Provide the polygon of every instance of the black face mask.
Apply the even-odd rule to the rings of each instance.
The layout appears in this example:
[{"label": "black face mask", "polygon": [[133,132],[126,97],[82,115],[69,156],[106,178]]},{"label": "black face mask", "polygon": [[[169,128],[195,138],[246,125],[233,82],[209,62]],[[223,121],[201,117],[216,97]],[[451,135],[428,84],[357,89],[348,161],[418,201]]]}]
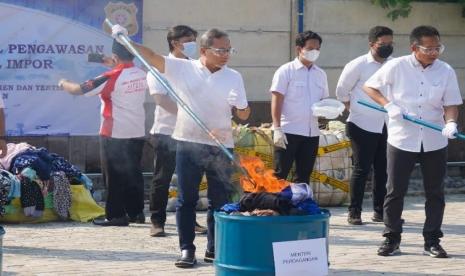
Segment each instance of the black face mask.
[{"label": "black face mask", "polygon": [[393,50],[393,46],[391,45],[385,45],[378,47],[376,51],[377,55],[382,58],[387,58],[392,54]]}]

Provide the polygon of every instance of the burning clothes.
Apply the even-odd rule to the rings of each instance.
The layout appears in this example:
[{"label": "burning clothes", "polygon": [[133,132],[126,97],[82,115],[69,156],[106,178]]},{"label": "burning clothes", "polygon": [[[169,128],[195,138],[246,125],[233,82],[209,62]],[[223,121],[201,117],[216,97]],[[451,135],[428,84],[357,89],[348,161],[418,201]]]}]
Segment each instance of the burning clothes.
[{"label": "burning clothes", "polygon": [[[312,198],[312,192],[309,186],[305,183],[297,184],[292,183],[278,193],[263,192],[253,193],[248,193],[244,194],[238,203],[228,204],[224,205],[221,210],[227,213],[246,212],[252,213],[256,210],[271,210],[283,215],[312,215],[321,213],[321,210]],[[250,216],[254,214],[246,214]],[[274,213],[271,211],[270,215]]]}]

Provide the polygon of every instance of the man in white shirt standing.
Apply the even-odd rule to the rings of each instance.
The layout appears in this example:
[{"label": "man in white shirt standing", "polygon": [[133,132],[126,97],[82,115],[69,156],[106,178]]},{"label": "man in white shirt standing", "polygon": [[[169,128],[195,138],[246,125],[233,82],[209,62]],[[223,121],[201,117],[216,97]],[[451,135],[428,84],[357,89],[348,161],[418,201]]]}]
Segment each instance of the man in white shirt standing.
[{"label": "man in white shirt standing", "polygon": [[62,79],[59,83],[60,87],[71,94],[89,96],[99,95],[101,100],[100,153],[102,172],[108,193],[105,207],[106,215],[106,220],[94,220],[94,224],[105,226],[127,226],[129,222],[144,223],[146,218],[143,212],[144,204],[144,185],[142,171],[140,164],[145,138],[145,115],[144,106],[146,87],[146,74],[142,69],[135,67],[133,61],[134,57],[126,48],[115,40],[112,47],[114,68],[93,79],[80,84]]},{"label": "man in white shirt standing", "polygon": [[312,113],[311,106],[322,99],[328,97],[329,93],[326,73],[314,63],[319,56],[322,39],[316,32],[306,31],[297,35],[296,40],[296,51],[298,55],[294,60],[283,65],[275,72],[270,89],[271,94],[271,113],[273,121],[274,159],[275,176],[281,179],[286,179],[295,160],[296,174],[293,182],[300,183],[309,183],[309,178],[314,166],[319,143],[319,136],[318,119]]},{"label": "man in white shirt standing", "polygon": [[370,49],[368,53],[349,62],[344,68],[337,84],[336,93],[337,98],[345,104],[350,113],[347,120],[346,131],[351,143],[354,168],[350,183],[350,201],[348,217],[348,223],[354,225],[362,225],[361,213],[366,181],[372,166],[374,174],[374,180],[372,184],[373,202],[373,222],[383,222],[383,206],[386,189],[387,174],[386,169],[387,162],[386,157],[387,131],[385,124],[386,115],[378,111],[372,110],[360,105],[357,101],[362,100],[374,103],[372,99],[363,91],[363,85],[390,57],[393,51],[393,32],[390,28],[382,26],[376,26],[370,29],[368,38]]},{"label": "man in white shirt standing", "polygon": [[[231,152],[234,146],[231,121],[232,109],[241,120],[247,119],[250,113],[242,77],[239,73],[226,65],[233,50],[228,35],[224,32],[217,29],[210,29],[201,36],[200,43],[200,60],[193,60],[164,57],[141,45],[132,43],[145,59],[162,73],[183,101],[197,116],[222,142]],[[207,217],[208,230],[207,237],[207,248],[204,261],[213,262],[215,256],[214,249],[214,221],[213,212],[223,206],[229,199],[230,176],[232,169],[231,161],[212,139],[184,109],[178,109],[177,119],[173,137],[177,142],[176,162],[178,178],[178,201],[176,215],[181,256],[175,263],[176,267],[185,268],[193,267],[196,263],[194,239],[195,235],[195,208],[198,198],[198,193],[202,175],[206,174],[208,185],[207,195],[209,202]],[[127,30],[116,24],[112,30],[112,35],[116,38],[120,33],[127,34]]]},{"label": "man in white shirt standing", "polygon": [[[410,33],[410,41],[412,54],[391,60],[375,73],[365,84],[364,89],[369,96],[387,110],[389,118],[388,127],[387,169],[388,173],[387,193],[384,205],[384,219],[385,227],[383,235],[386,239],[378,250],[378,255],[389,256],[400,252],[399,247],[401,239],[402,227],[401,217],[404,197],[408,188],[409,178],[415,164],[418,160],[422,171],[426,199],[425,206],[426,220],[423,228],[424,246],[424,253],[436,258],[445,258],[449,256],[439,243],[443,233],[441,229],[445,205],[444,192],[444,179],[446,172],[448,139],[454,139],[457,132],[458,105],[463,104],[455,72],[450,65],[438,59],[445,47],[441,42],[439,33],[433,26],[418,26]],[[413,123],[402,118],[405,113],[415,117],[443,127],[442,133]],[[387,94],[383,95],[379,89],[387,85]]]},{"label": "man in white shirt standing", "polygon": [[[150,196],[150,206],[152,226],[150,230],[150,236],[155,237],[161,237],[166,236],[164,229],[166,218],[166,210],[170,183],[176,166],[176,142],[171,136],[174,130],[176,121],[177,107],[176,102],[170,97],[165,89],[160,82],[156,80],[152,74],[147,74],[147,81],[150,94],[152,95],[157,105],[154,116],[154,121],[151,132],[154,150],[154,170]],[[194,57],[197,53],[197,45],[196,43],[197,31],[186,25],[177,25],[169,29],[167,36],[167,40],[170,52],[169,57],[174,58],[189,59]],[[208,230],[196,222],[195,229],[197,233],[205,234]]]}]

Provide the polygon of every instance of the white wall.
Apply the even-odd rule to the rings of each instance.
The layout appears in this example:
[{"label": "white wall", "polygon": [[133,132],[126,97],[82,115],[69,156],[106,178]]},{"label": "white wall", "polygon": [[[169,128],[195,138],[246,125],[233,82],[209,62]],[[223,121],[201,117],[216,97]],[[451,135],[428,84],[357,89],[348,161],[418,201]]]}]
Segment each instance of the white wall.
[{"label": "white wall", "polygon": [[373,5],[367,0],[305,0],[304,29],[310,29],[319,33],[323,38],[322,52],[318,64],[327,70],[330,89],[333,96],[336,83],[344,65],[350,60],[369,51],[367,33],[370,28],[376,25],[384,25],[394,30],[396,46],[394,56],[400,56],[410,53],[409,46],[409,35],[412,29],[419,25],[432,25],[439,29],[443,42],[446,46],[446,50],[441,58],[453,66],[456,70],[462,90],[462,96],[465,96],[465,19],[461,17],[461,6],[457,4],[421,3],[413,3],[413,9],[408,18],[403,18],[393,21],[386,17],[387,11]]},{"label": "white wall", "polygon": [[[227,31],[230,35],[233,46],[239,51],[232,59],[230,66],[243,74],[249,100],[254,101],[266,101],[270,99],[268,91],[274,71],[282,64],[290,60],[294,43],[291,38],[295,29],[295,0],[144,0],[144,44],[161,53],[168,53],[166,34],[169,27],[178,24],[190,25],[201,33],[209,28],[216,27]],[[305,0],[304,29],[310,29],[319,33],[323,38],[322,53],[317,63],[327,71],[332,96],[338,78],[343,66],[350,60],[367,52],[367,32],[374,25],[384,25],[394,29],[396,42],[395,57],[409,53],[408,33],[416,26],[426,24],[436,26],[441,34],[446,50],[442,58],[456,69],[462,89],[462,95],[465,95],[465,19],[461,17],[461,6],[457,4],[414,3],[411,15],[407,18],[401,18],[394,22],[385,16],[387,11],[371,4],[370,0]]]},{"label": "white wall", "polygon": [[232,46],[238,50],[238,54],[232,57],[230,66],[243,74],[249,101],[269,100],[268,91],[273,73],[277,66],[289,60],[290,25],[291,2],[287,0],[181,0],[152,1],[144,0],[144,44],[163,53],[168,53],[166,38],[168,28],[177,24],[184,24],[192,27],[202,33],[208,29],[214,27],[227,31],[230,35]]}]

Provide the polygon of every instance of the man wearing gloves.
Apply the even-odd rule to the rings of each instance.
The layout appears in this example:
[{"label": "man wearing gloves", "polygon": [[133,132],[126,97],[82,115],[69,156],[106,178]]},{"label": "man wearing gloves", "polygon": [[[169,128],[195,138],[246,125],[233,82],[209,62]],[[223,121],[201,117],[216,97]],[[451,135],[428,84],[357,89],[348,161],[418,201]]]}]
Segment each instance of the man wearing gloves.
[{"label": "man wearing gloves", "polygon": [[347,134],[351,141],[353,163],[354,167],[350,182],[350,201],[348,217],[348,223],[354,225],[362,225],[361,213],[366,181],[372,166],[374,174],[373,193],[373,222],[383,222],[383,205],[386,192],[386,183],[387,179],[386,164],[387,129],[385,125],[386,115],[378,111],[369,109],[357,103],[360,99],[374,103],[362,88],[364,84],[390,57],[393,51],[393,30],[383,26],[375,26],[369,30],[369,52],[351,61],[344,67],[336,87],[336,95],[346,106],[350,113],[347,120]]},{"label": "man wearing gloves", "polygon": [[[206,125],[223,143],[226,147],[232,150],[233,146],[231,119],[232,108],[240,119],[245,120],[250,114],[242,77],[238,72],[227,67],[227,63],[234,50],[226,33],[216,29],[210,29],[203,34],[200,39],[200,60],[192,60],[164,57],[141,45],[132,43],[145,59],[163,74],[182,100]],[[208,186],[207,196],[209,201],[207,216],[208,231],[207,238],[207,248],[204,261],[211,263],[214,259],[214,221],[213,212],[220,209],[228,200],[229,194],[228,189],[232,165],[226,155],[209,136],[190,116],[184,109],[178,109],[177,119],[173,137],[177,142],[176,162],[178,177],[178,201],[176,215],[181,256],[175,263],[176,267],[185,268],[193,267],[196,263],[194,239],[195,215],[195,208],[198,198],[199,185],[203,174],[207,175]],[[113,37],[119,38],[119,34],[127,34],[127,30],[116,24],[112,29]]]},{"label": "man wearing gloves", "polygon": [[293,182],[309,184],[309,178],[315,162],[319,143],[319,130],[317,117],[313,116],[311,106],[322,99],[329,96],[328,86],[326,73],[314,63],[319,56],[322,39],[318,34],[311,31],[307,31],[296,35],[296,51],[298,55],[294,60],[283,65],[275,72],[270,89],[272,95],[271,102],[271,110],[274,130],[273,137],[275,147],[274,152],[274,165],[276,177],[286,179],[295,160],[296,174]]},{"label": "man wearing gloves", "polygon": [[[166,218],[166,210],[170,183],[175,170],[176,160],[176,142],[171,136],[174,130],[176,121],[177,107],[176,102],[167,95],[167,92],[161,84],[152,74],[147,74],[147,81],[150,94],[152,95],[157,106],[155,110],[153,127],[150,131],[152,138],[154,150],[154,170],[150,196],[150,206],[152,226],[150,230],[150,236],[155,237],[161,237],[166,236],[164,229]],[[196,42],[197,32],[189,26],[183,25],[176,25],[170,29],[167,35],[167,40],[170,52],[169,57],[174,58],[189,59],[194,57],[197,53],[197,47]],[[195,229],[197,233],[205,234],[208,230],[196,222]]]},{"label": "man wearing gloves", "polygon": [[[426,201],[425,206],[426,220],[423,228],[424,246],[424,253],[436,258],[446,258],[447,254],[440,244],[440,238],[444,236],[441,228],[445,206],[444,191],[444,178],[446,173],[447,151],[448,139],[454,139],[457,132],[458,105],[463,104],[455,72],[448,64],[438,59],[440,55],[444,50],[444,46],[441,42],[439,32],[432,26],[418,26],[410,33],[410,41],[412,54],[394,59],[377,71],[365,84],[364,89],[369,96],[387,110],[389,118],[388,127],[387,169],[388,173],[387,193],[384,205],[384,218],[385,228],[383,234],[385,240],[378,250],[378,255],[389,256],[400,252],[399,247],[401,239],[402,227],[401,217],[404,197],[408,187],[410,173],[418,161],[422,170]],[[443,127],[442,133],[413,123],[403,119],[404,113]],[[387,87],[388,95],[383,95],[380,90],[383,86]]]}]

